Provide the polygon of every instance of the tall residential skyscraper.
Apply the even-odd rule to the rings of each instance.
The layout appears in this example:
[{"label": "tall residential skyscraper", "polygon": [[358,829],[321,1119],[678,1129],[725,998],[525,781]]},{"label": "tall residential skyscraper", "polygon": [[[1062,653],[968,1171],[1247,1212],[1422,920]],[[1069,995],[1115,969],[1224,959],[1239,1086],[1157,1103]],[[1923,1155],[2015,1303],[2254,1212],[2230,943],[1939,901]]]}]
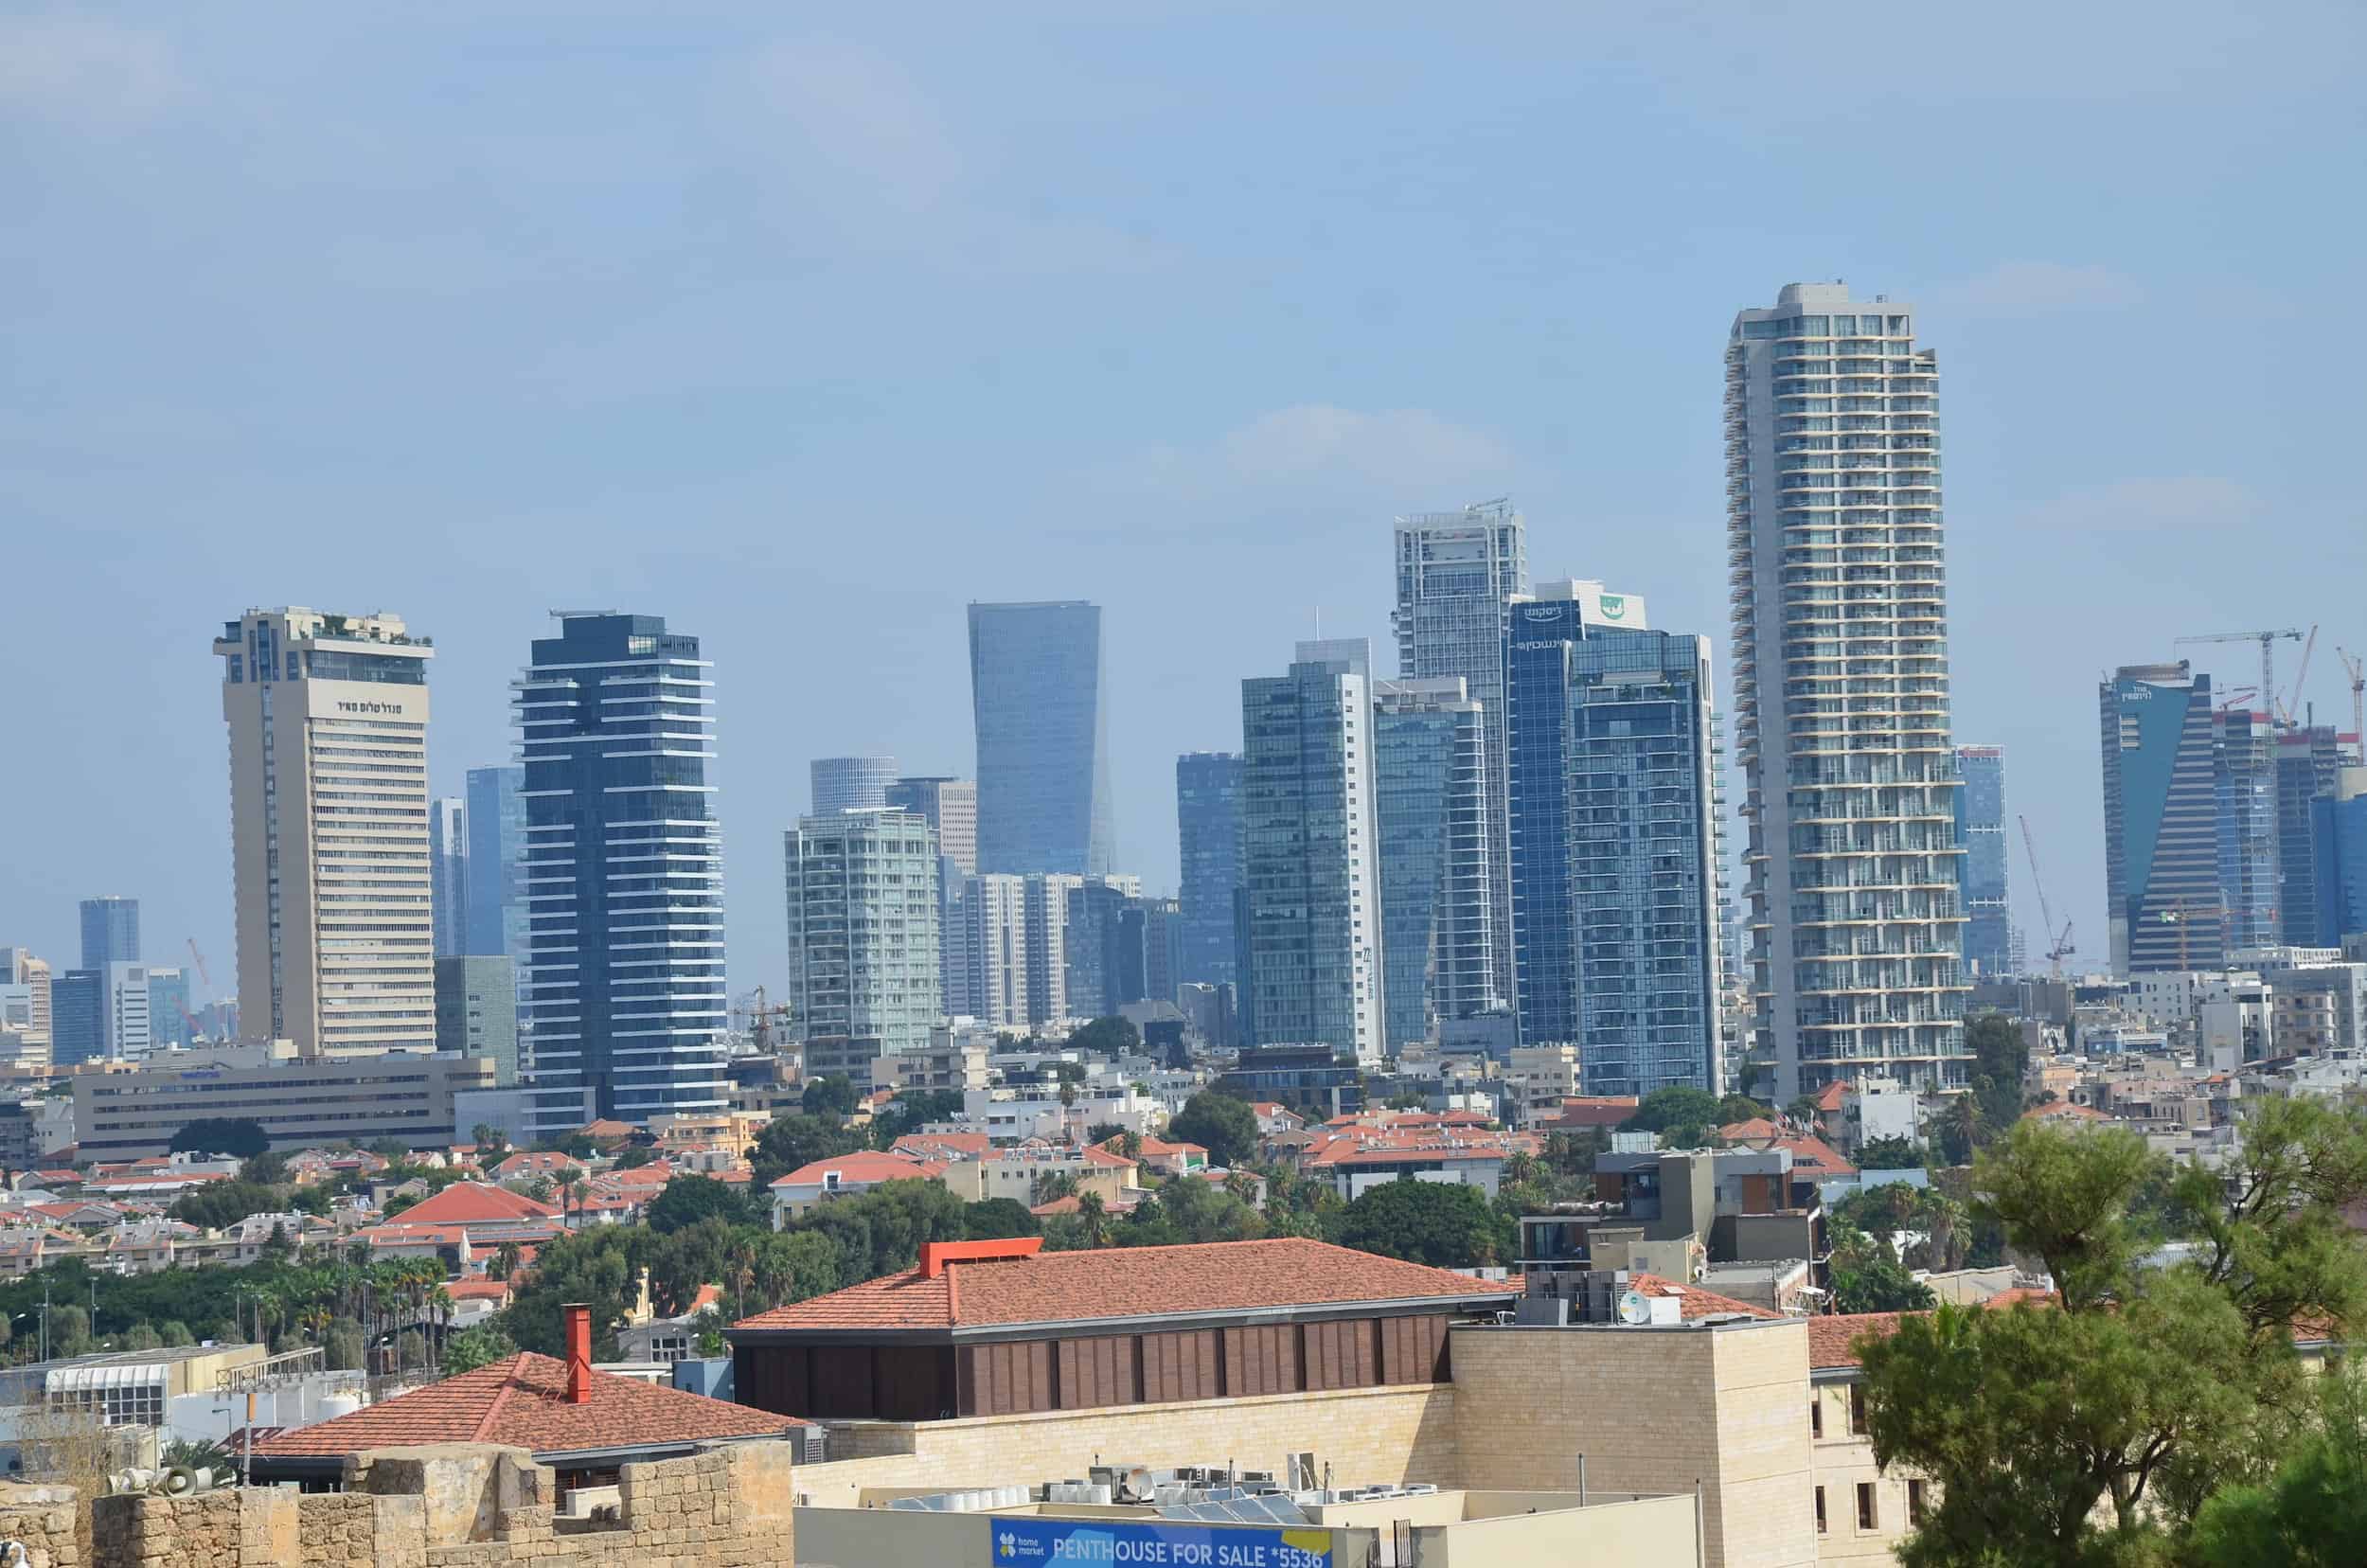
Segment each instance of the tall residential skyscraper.
[{"label": "tall residential skyscraper", "polygon": [[81,944],[81,969],[97,971],[116,962],[138,963],[141,959],[139,904],[136,899],[110,896],[82,900],[80,906]]},{"label": "tall residential skyscraper", "polygon": [[1721,1090],[1718,898],[1720,866],[1712,681],[1706,638],[1595,623],[1583,598],[1541,596],[1518,607],[1507,640],[1513,861],[1520,1036],[1522,1044],[1576,1043],[1587,1094],[1642,1095],[1669,1086]]},{"label": "tall residential skyscraper", "polygon": [[987,1027],[1024,1029],[1030,1025],[1026,878],[1008,875],[977,875],[966,879],[958,895],[951,900],[944,935],[945,1008],[950,1016],[969,1016]]},{"label": "tall residential skyscraper", "polygon": [[456,955],[465,951],[467,927],[467,890],[469,844],[465,804],[461,797],[436,797],[430,802],[428,822],[435,955],[439,957]]},{"label": "tall residential skyscraper", "polygon": [[1495,917],[1499,901],[1492,879],[1492,826],[1485,708],[1468,696],[1461,677],[1375,682],[1371,741],[1380,894],[1386,1042],[1391,1048],[1436,1041],[1438,1022],[1470,1016],[1497,1006],[1504,992],[1496,979]]},{"label": "tall residential skyscraper", "polygon": [[1288,675],[1244,680],[1241,847],[1251,989],[1255,999],[1255,1043],[1320,1043],[1369,1062],[1385,1053],[1386,1015],[1380,940],[1380,881],[1375,821],[1369,650],[1336,642],[1302,645]]},{"label": "tall residential skyscraper", "polygon": [[705,767],[714,756],[711,679],[697,637],[668,631],[661,616],[597,612],[560,614],[560,635],[532,641],[529,666],[515,684],[527,810],[525,868],[530,904],[527,968],[522,978],[530,1104],[538,1131],[563,1131],[581,1123],[587,1090],[597,1115],[640,1124],[660,1114],[712,1114],[727,1106],[725,945],[720,831]]},{"label": "tall residential skyscraper", "polygon": [[434,1037],[433,937],[426,756],[429,640],[411,635],[400,617],[383,614],[351,616],[291,608],[250,611],[226,626],[212,649],[223,662],[222,704],[229,730],[238,981],[242,1028],[250,1037],[290,1040],[303,1052],[384,1048],[432,1049]]},{"label": "tall residential skyscraper", "polygon": [[1226,984],[1236,981],[1235,894],[1240,876],[1240,796],[1243,760],[1234,752],[1194,752],[1182,755],[1175,764],[1180,857],[1181,980],[1193,983]]},{"label": "tall residential skyscraper", "polygon": [[949,863],[960,878],[976,874],[978,862],[977,834],[978,813],[975,781],[951,776],[906,776],[894,781],[885,791],[886,807],[917,813],[927,819],[937,841],[939,859]]},{"label": "tall residential skyscraper", "polygon": [[2340,939],[2320,930],[2312,832],[2314,801],[2335,791],[2342,770],[2360,761],[2359,738],[2345,739],[2330,726],[2310,725],[2287,730],[2276,739],[2274,771],[2275,842],[2279,879],[2277,943],[2306,946],[2336,946]]},{"label": "tall residential skyscraper", "polygon": [[969,622],[977,764],[978,869],[989,873],[1109,874],[1113,862],[1113,837],[1107,746],[1107,700],[1101,609],[1090,602],[970,603]]},{"label": "tall residential skyscraper", "polygon": [[892,756],[855,756],[816,758],[810,761],[810,780],[812,801],[812,814],[826,816],[847,811],[884,809],[890,805],[889,791],[898,778],[898,763]]},{"label": "tall residential skyscraper", "polygon": [[1965,958],[1968,971],[1990,977],[2012,974],[2020,968],[2014,941],[2009,891],[2010,845],[2007,831],[2005,757],[2002,746],[1963,745],[1955,750],[1961,786],[1956,798],[1956,837],[1966,850],[1964,894],[1968,921],[1965,938]]},{"label": "tall residential skyscraper", "polygon": [[1392,617],[1400,680],[1462,679],[1468,699],[1479,705],[1485,750],[1490,892],[1497,904],[1490,918],[1491,977],[1500,989],[1497,1002],[1510,1002],[1515,971],[1511,948],[1510,864],[1504,656],[1506,618],[1512,600],[1530,592],[1524,522],[1506,498],[1450,511],[1398,517],[1395,526],[1396,605]]},{"label": "tall residential skyscraper", "polygon": [[1836,283],[1786,285],[1772,309],[1744,309],[1733,323],[1725,367],[1729,536],[1739,760],[1745,778],[1757,1059],[1771,1066],[1778,1102],[1872,1071],[1924,1089],[1966,1085],[1960,849],[1953,837],[1955,775],[1950,731],[1934,352],[1915,346],[1911,307],[1882,298],[1860,303]]},{"label": "tall residential skyscraper", "polygon": [[2268,713],[2231,708],[2213,714],[2216,838],[2219,903],[2224,910],[2229,951],[2272,945],[2280,941],[2277,919],[2276,811],[2276,741]]},{"label": "tall residential skyscraper", "polygon": [[808,816],[785,833],[791,1025],[796,1040],[875,1040],[881,1055],[924,1049],[941,1014],[936,843],[926,820],[917,813],[881,809]]},{"label": "tall residential skyscraper", "polygon": [[515,764],[470,769],[466,776],[466,819],[470,873],[465,882],[467,907],[465,952],[471,955],[507,955],[511,961],[513,977],[523,971],[528,954],[527,905],[525,885],[526,804],[523,793],[525,769]]},{"label": "tall residential skyscraper", "polygon": [[2100,719],[2110,957],[2114,975],[2218,968],[2228,953],[2219,873],[2216,763],[2210,679],[2183,663],[2123,667],[2099,686]]}]

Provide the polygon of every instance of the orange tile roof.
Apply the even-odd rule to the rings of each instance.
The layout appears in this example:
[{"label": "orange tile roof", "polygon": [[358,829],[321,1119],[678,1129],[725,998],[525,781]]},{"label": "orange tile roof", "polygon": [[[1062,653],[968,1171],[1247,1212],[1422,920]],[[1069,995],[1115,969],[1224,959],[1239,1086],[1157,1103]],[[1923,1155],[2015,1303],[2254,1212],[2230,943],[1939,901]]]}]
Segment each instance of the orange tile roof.
[{"label": "orange tile roof", "polygon": [[557,1217],[559,1210],[504,1187],[470,1182],[455,1183],[398,1215],[395,1220],[401,1224],[477,1224],[505,1221],[527,1221]]},{"label": "orange tile roof", "polygon": [[1271,1239],[1046,1253],[1020,1259],[962,1261],[931,1279],[913,1269],[760,1314],[735,1326],[737,1329],[871,1330],[964,1327],[1416,1299],[1504,1298],[1518,1292],[1514,1288],[1310,1239]]},{"label": "orange tile roof", "polygon": [[2107,1114],[2094,1108],[2064,1100],[2043,1103],[2025,1112],[2022,1119],[2039,1118],[2048,1119],[2066,1116],[2085,1120],[2109,1120]]},{"label": "orange tile roof", "polygon": [[895,1180],[932,1179],[943,1174],[946,1167],[942,1163],[873,1150],[857,1150],[847,1154],[815,1161],[774,1180],[771,1185],[775,1189],[800,1185],[821,1185],[828,1173],[836,1172],[846,1185],[869,1185]]},{"label": "orange tile roof", "polygon": [[1824,1085],[1815,1096],[1816,1107],[1820,1113],[1833,1113],[1842,1109],[1845,1096],[1851,1086],[1846,1083],[1837,1080]]},{"label": "orange tile roof", "polygon": [[511,1286],[508,1281],[474,1277],[450,1281],[442,1288],[454,1302],[488,1300],[506,1305],[511,1293]]},{"label": "orange tile roof", "polygon": [[991,1137],[986,1132],[970,1133],[909,1133],[899,1136],[891,1146],[892,1151],[926,1158],[950,1158],[956,1155],[982,1157],[991,1149]]},{"label": "orange tile roof", "polygon": [[1665,1298],[1673,1295],[1680,1301],[1680,1318],[1686,1321],[1717,1315],[1740,1314],[1761,1319],[1776,1319],[1783,1315],[1760,1307],[1648,1273],[1635,1273],[1628,1277],[1630,1288],[1647,1296]]},{"label": "orange tile roof", "polygon": [[1817,1370],[1861,1364],[1854,1343],[1862,1335],[1885,1339],[1895,1332],[1903,1314],[1898,1312],[1826,1315],[1808,1318],[1810,1366]]},{"label": "orange tile roof", "polygon": [[561,1360],[526,1352],[329,1420],[289,1431],[257,1445],[256,1453],[264,1457],[333,1457],[382,1447],[464,1442],[513,1445],[543,1453],[769,1436],[808,1422],[599,1371],[590,1372],[591,1399],[579,1406],[566,1400],[567,1367]]},{"label": "orange tile roof", "polygon": [[1553,1125],[1568,1128],[1588,1128],[1615,1126],[1638,1110],[1639,1102],[1636,1096],[1565,1096],[1559,1101],[1560,1114]]},{"label": "orange tile roof", "polygon": [[1858,1169],[1820,1138],[1812,1137],[1773,1139],[1769,1147],[1784,1149],[1792,1154],[1794,1174],[1805,1173],[1821,1177],[1837,1177],[1856,1174]]},{"label": "orange tile roof", "polygon": [[1730,1140],[1778,1139],[1784,1137],[1783,1129],[1765,1117],[1753,1117],[1743,1121],[1724,1125],[1717,1130],[1718,1137]]}]

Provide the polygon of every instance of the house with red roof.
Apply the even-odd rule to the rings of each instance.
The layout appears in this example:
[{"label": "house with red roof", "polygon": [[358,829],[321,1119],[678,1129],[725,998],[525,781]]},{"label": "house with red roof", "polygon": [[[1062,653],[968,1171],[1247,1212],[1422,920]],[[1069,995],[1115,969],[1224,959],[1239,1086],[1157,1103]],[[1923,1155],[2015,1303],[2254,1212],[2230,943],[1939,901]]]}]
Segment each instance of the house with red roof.
[{"label": "house with red roof", "polygon": [[886,1182],[901,1180],[941,1181],[947,1167],[943,1163],[887,1151],[861,1150],[814,1162],[775,1179],[770,1185],[770,1199],[775,1230],[830,1199],[858,1195]]},{"label": "house with red roof", "polygon": [[782,1440],[809,1425],[801,1420],[593,1369],[588,1311],[568,1308],[568,1356],[563,1360],[525,1352],[313,1425],[285,1430],[254,1445],[253,1467],[258,1483],[336,1483],[349,1456],[374,1449],[434,1444],[495,1444],[528,1449],[537,1462],[555,1469],[561,1490],[615,1484],[622,1465],[691,1454],[721,1444]]},{"label": "house with red roof", "polygon": [[917,1421],[1449,1381],[1448,1327],[1457,1321],[1492,1318],[1516,1299],[1513,1287],[1300,1238],[1044,1254],[1040,1237],[925,1244],[915,1268],[748,1318],[725,1331],[736,1355],[736,1398],[759,1408],[803,1417]]}]

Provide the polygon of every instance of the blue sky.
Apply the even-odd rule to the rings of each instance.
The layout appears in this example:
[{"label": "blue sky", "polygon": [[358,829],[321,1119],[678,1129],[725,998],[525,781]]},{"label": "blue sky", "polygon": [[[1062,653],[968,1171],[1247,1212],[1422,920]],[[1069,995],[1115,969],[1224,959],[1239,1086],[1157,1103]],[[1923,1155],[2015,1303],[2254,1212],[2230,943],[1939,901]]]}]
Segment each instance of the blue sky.
[{"label": "blue sky", "polygon": [[[224,763],[211,633],[250,603],[399,611],[435,639],[435,782],[507,755],[507,683],[551,607],[631,607],[702,634],[716,664],[735,990],[782,972],[779,829],[805,807],[810,756],[884,749],[927,773],[970,770],[963,605],[970,598],[1094,597],[1107,607],[1120,858],[1156,886],[1174,882],[1173,755],[1238,743],[1237,680],[1281,668],[1296,636],[1386,632],[1390,517],[1509,492],[1526,512],[1538,576],[1596,576],[1648,597],[1658,626],[1725,633],[1719,358],[1731,314],[1791,279],[1834,277],[1914,302],[1941,363],[1958,738],[2008,746],[2012,802],[2039,834],[2051,896],[2100,962],[2103,901],[2094,682],[2110,665],[2169,655],[2176,633],[2323,623],[2306,697],[2347,714],[2334,644],[2367,649],[2357,355],[2366,12],[2354,4],[1716,7],[501,5],[435,9],[311,6],[0,9],[0,272],[9,345],[0,361],[0,561],[9,765],[0,768],[0,936],[71,962],[77,897],[138,895],[156,959],[193,934],[225,977],[231,954]],[[2255,666],[2237,647],[2198,650],[2231,677]]]}]

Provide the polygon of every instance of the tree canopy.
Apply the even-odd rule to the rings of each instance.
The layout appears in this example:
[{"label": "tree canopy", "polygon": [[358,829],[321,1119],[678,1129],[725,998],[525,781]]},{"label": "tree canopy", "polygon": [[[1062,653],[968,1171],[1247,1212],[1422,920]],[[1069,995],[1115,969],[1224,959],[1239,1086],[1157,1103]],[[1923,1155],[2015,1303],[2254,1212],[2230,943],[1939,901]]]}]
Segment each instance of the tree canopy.
[{"label": "tree canopy", "polygon": [[813,1162],[852,1152],[864,1146],[863,1136],[833,1120],[801,1114],[792,1114],[774,1117],[747,1152],[754,1167],[753,1190],[765,1191],[774,1179]]},{"label": "tree canopy", "polygon": [[754,1223],[758,1217],[751,1212],[750,1201],[732,1185],[710,1177],[689,1172],[675,1172],[644,1212],[644,1221],[654,1233],[665,1236],[708,1219],[718,1219],[734,1223]]},{"label": "tree canopy", "polygon": [[1480,1188],[1463,1184],[1401,1180],[1374,1186],[1347,1204],[1338,1226],[1338,1242],[1361,1250],[1444,1268],[1473,1267],[1503,1261],[1497,1255],[1499,1233],[1494,1215]]},{"label": "tree canopy", "polygon": [[1681,1129],[1710,1129],[1723,1124],[1721,1097],[1700,1089],[1672,1085],[1643,1096],[1636,1112],[1621,1123],[1621,1131],[1663,1133]]},{"label": "tree canopy", "polygon": [[1854,1160],[1861,1170],[1897,1169],[1920,1169],[1926,1166],[1926,1156],[1920,1145],[1910,1139],[1898,1137],[1870,1139],[1860,1146]]},{"label": "tree canopy", "polygon": [[1260,1136],[1255,1112],[1249,1102],[1231,1094],[1204,1090],[1192,1096],[1170,1121],[1166,1135],[1172,1140],[1199,1144],[1207,1149],[1211,1163],[1227,1167],[1247,1163],[1256,1152]]},{"label": "tree canopy", "polygon": [[1109,1058],[1138,1052],[1142,1044],[1141,1033],[1132,1022],[1121,1016],[1108,1016],[1095,1019],[1072,1031],[1066,1044],[1099,1057]]},{"label": "tree canopy", "polygon": [[806,1084],[801,1098],[802,1109],[808,1115],[842,1118],[852,1114],[860,1102],[862,1095],[850,1078],[841,1075],[831,1075],[814,1078]]},{"label": "tree canopy", "polygon": [[271,1138],[258,1122],[249,1118],[206,1117],[193,1120],[184,1125],[169,1142],[169,1153],[187,1152],[229,1156],[244,1160],[268,1152]]}]

